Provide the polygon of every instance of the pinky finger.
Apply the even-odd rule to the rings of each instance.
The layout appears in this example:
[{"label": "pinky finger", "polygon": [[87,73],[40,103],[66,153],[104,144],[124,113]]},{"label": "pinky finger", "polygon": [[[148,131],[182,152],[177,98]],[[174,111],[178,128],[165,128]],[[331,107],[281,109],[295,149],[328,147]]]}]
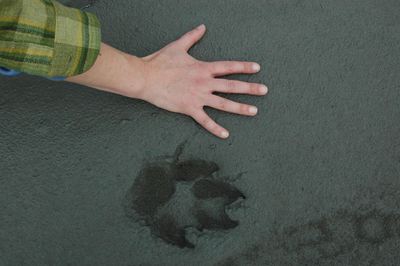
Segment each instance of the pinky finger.
[{"label": "pinky finger", "polygon": [[211,133],[217,136],[218,137],[225,139],[229,137],[229,133],[226,129],[219,125],[202,110],[193,115],[192,114],[193,119]]}]

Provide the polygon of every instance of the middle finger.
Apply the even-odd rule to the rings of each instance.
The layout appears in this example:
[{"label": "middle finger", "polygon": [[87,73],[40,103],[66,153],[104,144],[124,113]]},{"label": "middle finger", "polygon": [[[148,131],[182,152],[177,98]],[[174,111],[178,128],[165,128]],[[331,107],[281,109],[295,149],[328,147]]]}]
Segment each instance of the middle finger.
[{"label": "middle finger", "polygon": [[242,81],[225,79],[214,79],[211,84],[211,90],[213,91],[225,93],[245,94],[256,95],[264,95],[268,92],[268,88],[263,84],[246,82]]}]

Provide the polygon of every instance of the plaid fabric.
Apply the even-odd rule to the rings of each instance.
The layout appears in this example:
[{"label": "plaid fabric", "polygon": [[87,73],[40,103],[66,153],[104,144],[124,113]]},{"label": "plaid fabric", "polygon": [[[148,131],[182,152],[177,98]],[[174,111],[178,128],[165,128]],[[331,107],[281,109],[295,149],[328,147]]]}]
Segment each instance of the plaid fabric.
[{"label": "plaid fabric", "polygon": [[0,0],[0,66],[34,75],[49,77],[61,76],[65,77],[77,75],[87,71],[94,63],[99,53],[101,40],[100,23],[95,15],[76,9],[66,7],[53,0]]}]

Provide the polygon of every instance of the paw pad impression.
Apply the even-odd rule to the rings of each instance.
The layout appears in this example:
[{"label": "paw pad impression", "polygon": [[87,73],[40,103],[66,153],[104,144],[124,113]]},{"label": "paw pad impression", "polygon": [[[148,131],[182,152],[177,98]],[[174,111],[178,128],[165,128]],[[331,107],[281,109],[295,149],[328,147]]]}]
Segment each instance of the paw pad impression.
[{"label": "paw pad impression", "polygon": [[147,164],[140,172],[126,196],[126,208],[127,214],[138,218],[151,228],[152,233],[168,243],[183,248],[194,248],[193,244],[186,238],[186,228],[195,228],[200,231],[204,229],[215,230],[224,230],[233,228],[238,225],[238,221],[232,220],[225,211],[226,206],[245,196],[237,188],[225,181],[214,176],[219,169],[217,164],[209,161],[193,159],[182,161],[176,160],[172,162],[163,161]]}]

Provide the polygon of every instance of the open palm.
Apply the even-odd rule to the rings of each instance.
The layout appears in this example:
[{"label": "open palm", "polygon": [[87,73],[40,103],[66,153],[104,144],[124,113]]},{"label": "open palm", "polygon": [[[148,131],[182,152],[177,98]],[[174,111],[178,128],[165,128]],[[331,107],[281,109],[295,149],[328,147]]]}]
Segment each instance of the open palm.
[{"label": "open palm", "polygon": [[235,102],[213,94],[215,92],[260,95],[265,95],[267,92],[267,87],[262,84],[215,78],[215,77],[238,73],[245,73],[249,74],[258,72],[261,68],[257,63],[253,62],[228,61],[206,62],[197,60],[188,54],[188,50],[204,36],[206,29],[203,24],[193,30],[185,34],[177,40],[171,43],[154,53],[141,58],[144,62],[145,76],[145,88],[141,97],[142,99],[168,111],[180,113],[190,116],[207,130],[218,137],[225,138],[229,137],[229,132],[210,118],[204,110],[204,105],[224,111],[243,115],[252,116],[257,115],[257,107]]}]

